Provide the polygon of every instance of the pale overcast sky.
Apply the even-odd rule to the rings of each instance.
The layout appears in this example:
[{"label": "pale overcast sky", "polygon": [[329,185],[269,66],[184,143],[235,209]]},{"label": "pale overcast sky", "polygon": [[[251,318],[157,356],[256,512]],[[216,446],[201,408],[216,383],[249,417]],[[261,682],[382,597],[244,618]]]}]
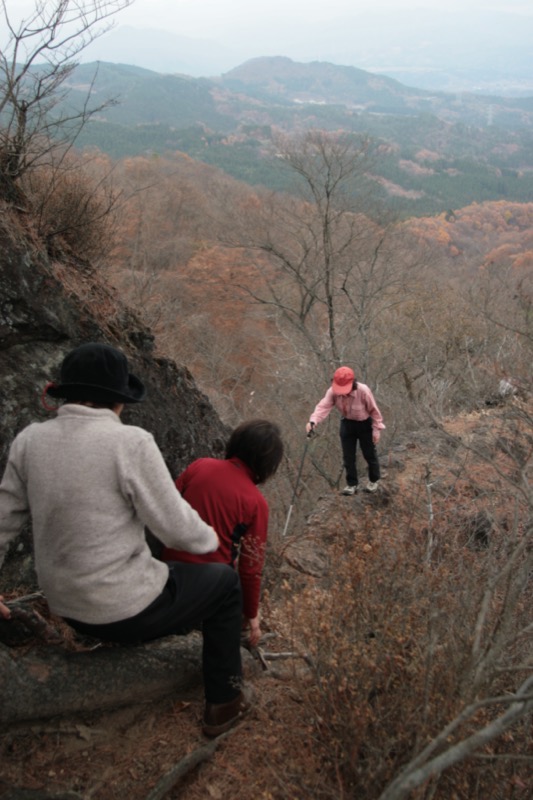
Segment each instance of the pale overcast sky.
[{"label": "pale overcast sky", "polygon": [[[146,28],[158,28],[188,36],[198,37],[217,38],[227,29],[234,28],[236,24],[259,28],[266,22],[269,26],[276,25],[282,30],[285,25],[290,24],[324,21],[339,16],[355,16],[366,13],[384,12],[383,25],[387,24],[386,11],[411,13],[417,9],[421,9],[462,14],[466,12],[479,12],[481,20],[484,13],[491,11],[519,14],[528,17],[533,17],[533,3],[528,0],[428,0],[271,0],[267,3],[254,2],[250,0],[135,0],[131,6],[116,15],[116,24],[130,25]],[[32,0],[7,0],[7,6],[14,17],[27,16],[36,5]],[[51,7],[54,0],[48,0]]]},{"label": "pale overcast sky", "polygon": [[[491,10],[533,16],[533,5],[532,0],[511,2],[492,0],[291,0],[271,0],[267,3],[254,2],[250,0],[135,0],[132,6],[117,15],[117,23],[146,27],[159,27],[189,36],[219,37],[224,30],[234,28],[237,24],[257,28],[266,22],[270,28],[274,24],[283,30],[284,25],[305,24],[347,15],[353,17],[361,13],[392,10],[397,13],[403,9],[409,12],[419,9],[450,12],[478,11],[481,15]],[[384,13],[383,24],[388,23]]]},{"label": "pale overcast sky", "polygon": [[[137,0],[112,17],[117,35],[109,33],[83,52],[82,60],[98,60],[134,64],[159,71],[182,72],[193,75],[213,75],[225,71],[250,58],[280,55],[299,61],[318,60],[396,74],[393,69],[441,65],[484,67],[488,63],[503,71],[519,70],[520,74],[532,76],[530,46],[533,39],[533,0],[355,0],[221,0]],[[48,12],[60,0],[5,0],[13,24],[29,15],[41,1]],[[188,37],[190,44],[173,40],[175,36]],[[0,19],[0,48],[4,36]],[[158,36],[146,34],[158,30]]]}]

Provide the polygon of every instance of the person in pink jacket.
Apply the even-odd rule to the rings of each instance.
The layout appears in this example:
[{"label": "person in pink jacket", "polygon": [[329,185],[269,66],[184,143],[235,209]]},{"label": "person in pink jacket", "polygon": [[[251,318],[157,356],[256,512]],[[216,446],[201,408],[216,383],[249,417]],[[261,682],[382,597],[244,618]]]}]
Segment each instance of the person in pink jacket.
[{"label": "person in pink jacket", "polygon": [[358,478],[356,464],[356,450],[358,441],[368,467],[368,482],[365,490],[372,492],[377,490],[380,477],[380,467],[376,447],[380,437],[380,433],[385,427],[381,413],[368,386],[356,380],[354,371],[345,365],[335,371],[331,386],[315,408],[306,427],[307,434],[328,416],[335,406],[341,413],[340,437],[347,484],[341,493],[345,495],[354,495],[358,488]]}]

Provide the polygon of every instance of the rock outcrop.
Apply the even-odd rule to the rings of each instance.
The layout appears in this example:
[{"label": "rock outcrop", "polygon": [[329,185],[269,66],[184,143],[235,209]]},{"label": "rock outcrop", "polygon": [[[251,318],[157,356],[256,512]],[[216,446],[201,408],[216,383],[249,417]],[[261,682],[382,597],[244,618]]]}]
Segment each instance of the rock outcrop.
[{"label": "rock outcrop", "polygon": [[[153,335],[132,310],[127,308],[92,267],[68,258],[53,260],[32,233],[30,218],[5,205],[0,212],[0,472],[4,467],[10,444],[17,432],[31,422],[47,419],[53,411],[46,411],[41,402],[41,395],[48,381],[58,378],[58,368],[65,354],[74,347],[86,341],[103,341],[121,348],[128,357],[131,371],[141,377],[147,388],[147,399],[143,403],[125,410],[122,421],[144,427],[152,432],[162,451],[170,471],[175,476],[193,458],[208,455],[220,455],[223,451],[227,430],[205,396],[197,388],[189,370],[157,354]],[[0,584],[3,591],[19,585],[31,586],[31,538],[26,531],[12,546],[2,570]]]}]

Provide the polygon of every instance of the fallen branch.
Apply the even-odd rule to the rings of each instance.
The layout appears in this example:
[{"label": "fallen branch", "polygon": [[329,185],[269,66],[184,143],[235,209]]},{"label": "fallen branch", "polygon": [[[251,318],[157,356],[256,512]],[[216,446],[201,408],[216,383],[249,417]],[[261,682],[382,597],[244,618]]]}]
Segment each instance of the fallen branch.
[{"label": "fallen branch", "polygon": [[281,652],[277,653],[267,652],[263,652],[263,657],[267,660],[279,660],[286,659],[297,658],[305,660],[310,660],[308,655],[295,652]]},{"label": "fallen branch", "polygon": [[180,779],[190,772],[199,764],[211,758],[215,752],[219,744],[238,729],[237,726],[190,753],[182,759],[165,774],[146,798],[146,800],[161,800],[177,783]]},{"label": "fallen branch", "polygon": [[260,647],[256,647],[251,650],[252,655],[257,658],[260,662],[264,670],[268,670],[269,666],[266,660]]},{"label": "fallen branch", "polygon": [[[471,704],[467,707],[453,720],[414,758],[404,768],[379,797],[379,800],[403,800],[415,789],[429,779],[439,774],[456,763],[473,756],[476,750],[501,735],[517,721],[533,711],[533,676],[529,676],[514,695],[491,698]],[[448,746],[446,746],[454,732],[482,706],[501,704],[508,706],[505,712],[485,726],[466,738]],[[447,747],[439,755],[433,755],[439,747]]]},{"label": "fallen branch", "polygon": [[9,607],[15,607],[21,605],[23,605],[38,599],[40,600],[44,599],[44,595],[42,591],[38,591],[33,593],[8,600],[4,600],[5,605]]},{"label": "fallen branch", "polygon": [[265,662],[271,661],[293,659],[300,659],[306,662],[311,667],[313,667],[313,661],[309,655],[305,653],[289,652],[273,653],[275,652],[266,652],[257,647],[257,654],[266,669],[269,665]]}]

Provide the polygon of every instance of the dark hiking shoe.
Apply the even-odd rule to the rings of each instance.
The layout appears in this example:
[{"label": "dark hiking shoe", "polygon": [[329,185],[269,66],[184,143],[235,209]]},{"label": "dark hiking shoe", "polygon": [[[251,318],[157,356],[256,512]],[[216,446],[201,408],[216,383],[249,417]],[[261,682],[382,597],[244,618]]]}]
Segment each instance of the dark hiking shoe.
[{"label": "dark hiking shoe", "polygon": [[357,485],[349,485],[345,486],[341,493],[343,495],[354,495],[357,491],[358,488]]},{"label": "dark hiking shoe", "polygon": [[254,694],[251,686],[244,686],[240,693],[236,698],[229,702],[220,704],[206,703],[202,730],[205,735],[209,737],[215,737],[225,732],[235,725],[252,708],[254,700]]}]

